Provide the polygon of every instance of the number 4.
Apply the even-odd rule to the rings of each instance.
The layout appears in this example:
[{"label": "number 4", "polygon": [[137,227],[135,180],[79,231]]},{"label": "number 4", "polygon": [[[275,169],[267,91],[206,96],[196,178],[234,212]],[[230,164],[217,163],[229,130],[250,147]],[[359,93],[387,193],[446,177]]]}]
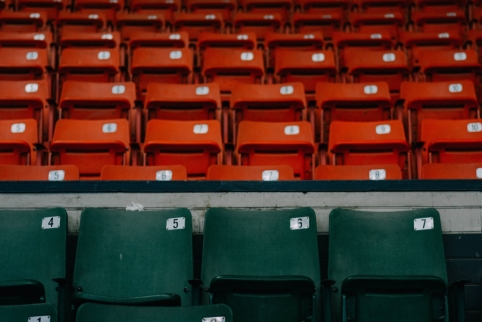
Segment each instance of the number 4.
[{"label": "number 4", "polygon": [[50,219],[48,223],[49,226],[52,227],[53,227],[54,223],[53,220],[54,218],[53,217],[51,218]]}]

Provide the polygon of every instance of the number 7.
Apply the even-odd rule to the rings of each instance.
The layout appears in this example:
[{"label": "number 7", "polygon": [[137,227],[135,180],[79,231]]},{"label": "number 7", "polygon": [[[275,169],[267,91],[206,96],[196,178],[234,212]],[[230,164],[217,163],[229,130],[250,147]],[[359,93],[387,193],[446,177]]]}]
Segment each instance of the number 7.
[{"label": "number 7", "polygon": [[425,228],[426,219],[421,219],[423,222],[423,227],[421,228]]}]

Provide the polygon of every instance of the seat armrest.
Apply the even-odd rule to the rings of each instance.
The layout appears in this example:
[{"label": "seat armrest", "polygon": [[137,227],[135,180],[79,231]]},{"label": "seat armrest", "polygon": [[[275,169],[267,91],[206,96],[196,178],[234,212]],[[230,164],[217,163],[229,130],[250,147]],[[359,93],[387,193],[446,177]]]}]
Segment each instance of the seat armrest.
[{"label": "seat armrest", "polygon": [[43,284],[38,281],[34,280],[29,280],[14,280],[0,281],[0,305],[13,305],[28,304],[45,303],[45,290]]}]

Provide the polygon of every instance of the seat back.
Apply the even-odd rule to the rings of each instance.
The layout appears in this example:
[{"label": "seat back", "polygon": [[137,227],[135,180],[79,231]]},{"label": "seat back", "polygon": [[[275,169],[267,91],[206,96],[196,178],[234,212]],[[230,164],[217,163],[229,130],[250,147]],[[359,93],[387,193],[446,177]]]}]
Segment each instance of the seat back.
[{"label": "seat back", "polygon": [[[332,38],[333,32],[340,31],[344,21],[344,14],[334,11],[329,12],[324,11],[320,12],[315,12],[311,13],[307,12],[299,13],[301,12],[294,12],[292,15],[292,21],[295,32],[309,34],[315,32],[321,32],[325,40],[331,40]],[[297,2],[307,2],[302,0],[301,0]]]},{"label": "seat back", "polygon": [[102,169],[100,180],[137,180],[162,181],[183,180],[187,180],[187,173],[185,167],[180,165],[162,166],[127,166],[105,165]]},{"label": "seat back", "polygon": [[74,272],[74,282],[76,286],[74,294],[77,304],[84,302],[108,303],[112,304],[177,305],[187,306],[191,305],[192,288],[187,281],[193,277],[192,252],[192,220],[190,211],[183,208],[168,210],[133,212],[122,210],[113,210],[86,208],[81,214],[76,258]]},{"label": "seat back", "polygon": [[205,214],[203,256],[201,272],[201,279],[209,291],[204,293],[205,304],[210,296],[213,304],[224,303],[231,307],[237,321],[255,321],[261,319],[267,321],[302,321],[310,315],[312,320],[317,320],[309,306],[319,313],[320,293],[312,287],[321,283],[316,232],[316,216],[311,208],[301,208],[286,210],[241,210],[210,208]]},{"label": "seat back", "polygon": [[2,10],[0,13],[0,28],[2,31],[23,32],[32,32],[43,31],[46,27],[47,18],[47,14],[44,10],[25,12],[18,11]]},{"label": "seat back", "polygon": [[319,165],[315,170],[314,180],[319,180],[393,180],[402,180],[402,174],[399,166],[394,164],[386,164],[384,165]]},{"label": "seat back", "polygon": [[342,315],[346,316],[345,320],[368,321],[385,321],[399,318],[402,315],[412,321],[433,321],[448,316],[444,298],[447,285],[447,276],[440,219],[437,210],[430,208],[398,212],[366,212],[343,209],[334,209],[330,214],[329,258],[328,269],[328,277],[335,282],[331,287],[333,321],[342,321]]},{"label": "seat back", "polygon": [[[101,48],[111,49],[118,48],[121,43],[121,37],[119,32],[85,32],[73,30],[65,30],[62,34],[59,40],[59,46],[61,50],[60,55],[62,55],[64,49],[68,48],[85,49],[103,49]],[[101,60],[109,60],[104,57],[103,56]]]},{"label": "seat back", "polygon": [[173,24],[175,32],[188,32],[190,41],[196,42],[200,33],[203,32],[214,32],[223,33],[224,29],[224,23],[223,14],[215,12],[205,13],[180,12],[174,15],[174,20]]},{"label": "seat back", "polygon": [[79,171],[77,167],[73,165],[51,166],[35,166],[13,165],[0,165],[0,181],[56,181],[79,180]]},{"label": "seat back", "polygon": [[239,180],[260,181],[258,180],[267,181],[294,180],[293,169],[289,166],[280,165],[278,166],[240,166],[218,165],[213,165],[209,167],[207,175],[207,180]]},{"label": "seat back", "polygon": [[37,12],[39,10],[46,12],[46,17],[48,21],[52,21],[56,20],[59,12],[66,8],[69,4],[69,0],[59,0],[54,2],[47,0],[17,0],[17,11],[33,12]]},{"label": "seat back", "polygon": [[177,48],[187,48],[189,44],[189,37],[187,32],[172,33],[162,33],[142,32],[138,31],[134,32],[130,35],[129,47],[131,51],[131,55],[134,50],[140,47],[154,47]]},{"label": "seat back", "polygon": [[115,14],[124,8],[125,4],[124,0],[118,0],[114,1],[108,0],[76,0],[74,5],[75,11],[85,12],[92,14],[103,13],[105,16],[107,21],[111,21],[111,22],[115,21]]},{"label": "seat back", "polygon": [[47,72],[50,67],[50,62],[49,62],[47,49],[37,48],[4,48],[0,48],[0,80],[7,80],[11,81],[18,80],[36,80],[45,79],[47,76]]},{"label": "seat back", "polygon": [[122,40],[126,42],[130,40],[132,33],[141,32],[159,32],[163,31],[165,23],[163,15],[156,14],[140,13],[116,13],[116,21],[117,29],[121,34]]},{"label": "seat back", "polygon": [[9,164],[24,165],[35,164],[36,158],[32,155],[34,152],[34,145],[39,142],[37,123],[34,119],[16,119],[14,120],[0,120],[0,164]]},{"label": "seat back", "polygon": [[267,13],[259,12],[244,12],[238,11],[233,18],[233,24],[235,33],[246,33],[251,32],[255,33],[258,41],[263,41],[265,36],[269,32],[280,32],[283,23],[285,19],[282,14],[274,12],[265,12]]},{"label": "seat back", "polygon": [[56,26],[58,30],[58,34],[62,37],[62,34],[68,31],[73,32],[86,32],[84,33],[101,32],[105,28],[106,22],[106,18],[104,14],[99,12],[94,14],[89,13],[61,11],[58,16],[56,23]]},{"label": "seat back", "polygon": [[441,12],[434,11],[433,8],[429,8],[428,11],[420,11],[414,10],[412,13],[411,18],[414,23],[414,26],[417,31],[426,32],[445,32],[446,30],[450,30],[464,32],[465,28],[466,21],[465,10],[464,8],[456,9],[449,9],[441,10]]}]

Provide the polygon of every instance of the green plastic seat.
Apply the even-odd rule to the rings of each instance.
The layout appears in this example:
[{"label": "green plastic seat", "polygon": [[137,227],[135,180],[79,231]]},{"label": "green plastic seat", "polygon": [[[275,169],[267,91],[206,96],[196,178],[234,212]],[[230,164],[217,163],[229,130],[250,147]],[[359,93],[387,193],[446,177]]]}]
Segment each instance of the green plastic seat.
[{"label": "green plastic seat", "polygon": [[232,313],[229,307],[221,304],[217,305],[213,305],[182,307],[140,307],[130,306],[104,305],[88,303],[81,306],[78,311],[76,322],[116,322],[120,321],[127,322],[232,322]]},{"label": "green plastic seat", "polygon": [[379,322],[411,322],[448,321],[447,288],[447,275],[439,213],[434,209],[425,209],[397,212],[366,212],[343,209],[334,209],[330,214],[329,256],[328,275],[334,283],[331,287],[331,292],[333,321]]},{"label": "green plastic seat", "polygon": [[202,270],[201,275],[205,290],[204,301],[213,304],[225,303],[232,309],[234,321],[320,321],[314,318],[320,315],[319,309],[320,297],[320,268],[318,254],[316,218],[314,211],[309,208],[264,211],[254,210],[237,210],[213,208],[207,211],[205,218]]},{"label": "green plastic seat", "polygon": [[49,316],[49,322],[57,321],[57,308],[58,298],[56,290],[57,284],[51,279],[58,278],[65,278],[66,268],[67,215],[65,210],[60,208],[31,210],[0,210],[0,321],[26,321],[30,317],[36,317]]},{"label": "green plastic seat", "polygon": [[74,305],[79,305],[86,302],[134,305],[190,305],[192,294],[191,287],[188,281],[193,278],[192,249],[192,219],[190,211],[186,209],[132,212],[134,211],[96,209],[88,208],[82,212],[80,221],[76,260],[74,270]]}]

